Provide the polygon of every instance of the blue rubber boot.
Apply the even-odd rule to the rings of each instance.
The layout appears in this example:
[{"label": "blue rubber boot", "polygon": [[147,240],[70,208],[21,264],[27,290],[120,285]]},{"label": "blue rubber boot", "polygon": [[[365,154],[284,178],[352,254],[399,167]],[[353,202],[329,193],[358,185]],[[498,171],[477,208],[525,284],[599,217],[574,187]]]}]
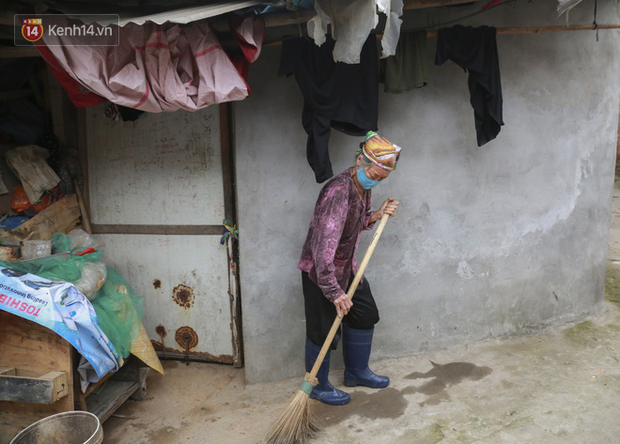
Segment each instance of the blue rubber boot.
[{"label": "blue rubber boot", "polygon": [[[326,404],[333,405],[342,405],[347,404],[350,400],[350,394],[337,389],[329,382],[328,377],[330,361],[330,352],[328,351],[317,374],[318,383],[313,389],[310,395],[311,399],[316,399]],[[322,348],[306,338],[305,358],[306,372],[310,372]]]},{"label": "blue rubber boot", "polygon": [[359,385],[374,388],[383,388],[389,386],[389,378],[385,376],[380,376],[371,371],[368,366],[374,329],[354,329],[343,325],[343,356],[345,365],[344,380],[345,385],[351,387]]}]

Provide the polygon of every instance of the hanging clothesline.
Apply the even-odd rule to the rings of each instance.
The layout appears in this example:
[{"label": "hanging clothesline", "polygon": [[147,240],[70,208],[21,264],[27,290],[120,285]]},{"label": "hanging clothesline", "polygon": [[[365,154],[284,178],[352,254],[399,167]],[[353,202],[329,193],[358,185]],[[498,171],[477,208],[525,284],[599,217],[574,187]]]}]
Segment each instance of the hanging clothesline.
[{"label": "hanging clothesline", "polygon": [[[551,26],[529,27],[519,27],[497,28],[497,35],[534,34],[556,32],[574,31],[595,30],[599,30],[620,29],[620,24],[590,24],[586,25]],[[23,50],[29,50],[27,54],[21,54],[21,56],[38,56],[37,48],[2,48],[0,51],[0,57],[16,57],[12,50],[18,49]],[[264,46],[282,45],[282,40],[280,39],[270,42],[265,40]],[[307,21],[307,16],[301,19],[291,20],[289,24],[298,24]],[[427,30],[427,37],[437,37],[437,30]],[[378,39],[382,38],[382,34],[376,34]],[[412,31],[402,30],[403,33]]]},{"label": "hanging clothesline", "polygon": [[[498,35],[534,34],[555,32],[574,31],[599,30],[620,29],[620,24],[600,24],[596,25],[592,24],[587,25],[550,26],[532,27],[520,27],[496,28]],[[270,42],[265,41],[264,46],[282,45],[282,39]],[[427,30],[427,38],[433,38],[437,36],[437,30]],[[381,39],[383,34],[376,34],[377,39]],[[413,32],[411,31],[403,30],[402,33]]]},{"label": "hanging clothesline", "polygon": [[[614,29],[620,29],[620,24],[600,24],[596,25],[592,24],[586,25],[551,26],[531,27],[525,27],[521,28],[517,27],[505,28],[497,28],[497,35],[532,34],[571,31]],[[427,37],[437,37],[437,30],[429,30],[427,33]]]}]

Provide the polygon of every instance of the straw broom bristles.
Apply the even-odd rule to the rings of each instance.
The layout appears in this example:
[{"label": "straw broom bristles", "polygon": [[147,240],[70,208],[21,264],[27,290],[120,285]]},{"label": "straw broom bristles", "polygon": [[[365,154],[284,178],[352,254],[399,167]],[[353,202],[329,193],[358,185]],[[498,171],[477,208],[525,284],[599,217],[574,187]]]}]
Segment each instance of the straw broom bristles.
[{"label": "straw broom bristles", "polygon": [[[290,399],[285,409],[278,419],[273,423],[268,432],[266,440],[267,444],[304,444],[310,439],[314,438],[319,430],[317,420],[311,411],[309,400],[309,394],[300,388]],[[310,374],[307,373],[304,382],[309,382]],[[317,383],[316,378],[314,378],[314,386]]]}]

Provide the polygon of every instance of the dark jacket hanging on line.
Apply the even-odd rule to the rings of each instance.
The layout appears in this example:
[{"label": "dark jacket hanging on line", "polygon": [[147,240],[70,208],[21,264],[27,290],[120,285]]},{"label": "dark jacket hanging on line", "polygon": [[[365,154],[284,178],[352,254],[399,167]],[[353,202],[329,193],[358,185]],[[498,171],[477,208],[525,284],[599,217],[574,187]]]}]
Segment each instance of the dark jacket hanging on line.
[{"label": "dark jacket hanging on line", "polygon": [[333,59],[334,40],[330,38],[319,48],[312,40],[301,37],[283,41],[279,75],[294,75],[304,98],[304,106],[302,116],[302,124],[308,135],[306,151],[308,161],[315,173],[316,182],[321,183],[333,176],[328,149],[331,127],[351,136],[365,136],[368,130],[376,130],[378,118],[378,62],[376,36],[371,34],[363,46],[360,64],[335,63]]},{"label": "dark jacket hanging on line", "polygon": [[435,65],[441,65],[447,60],[451,60],[464,69],[469,72],[468,84],[470,93],[470,102],[474,110],[475,124],[478,146],[481,146],[494,139],[498,134],[503,124],[501,83],[496,38],[496,28],[484,26],[478,28],[466,27],[458,25],[450,28],[440,29],[438,33]]}]

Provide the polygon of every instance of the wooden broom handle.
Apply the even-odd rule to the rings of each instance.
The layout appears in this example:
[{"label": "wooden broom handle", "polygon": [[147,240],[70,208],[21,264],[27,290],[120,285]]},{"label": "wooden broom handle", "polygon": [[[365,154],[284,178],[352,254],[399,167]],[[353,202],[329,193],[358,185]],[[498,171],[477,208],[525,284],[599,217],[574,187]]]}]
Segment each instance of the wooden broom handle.
[{"label": "wooden broom handle", "polygon": [[[363,275],[380,237],[390,215],[384,213],[376,230],[369,246],[365,254],[357,272],[348,290],[347,295],[351,300],[355,292]],[[342,321],[343,317],[336,316],[328,335],[312,368],[310,374],[310,378],[314,380],[331,344]]]}]

